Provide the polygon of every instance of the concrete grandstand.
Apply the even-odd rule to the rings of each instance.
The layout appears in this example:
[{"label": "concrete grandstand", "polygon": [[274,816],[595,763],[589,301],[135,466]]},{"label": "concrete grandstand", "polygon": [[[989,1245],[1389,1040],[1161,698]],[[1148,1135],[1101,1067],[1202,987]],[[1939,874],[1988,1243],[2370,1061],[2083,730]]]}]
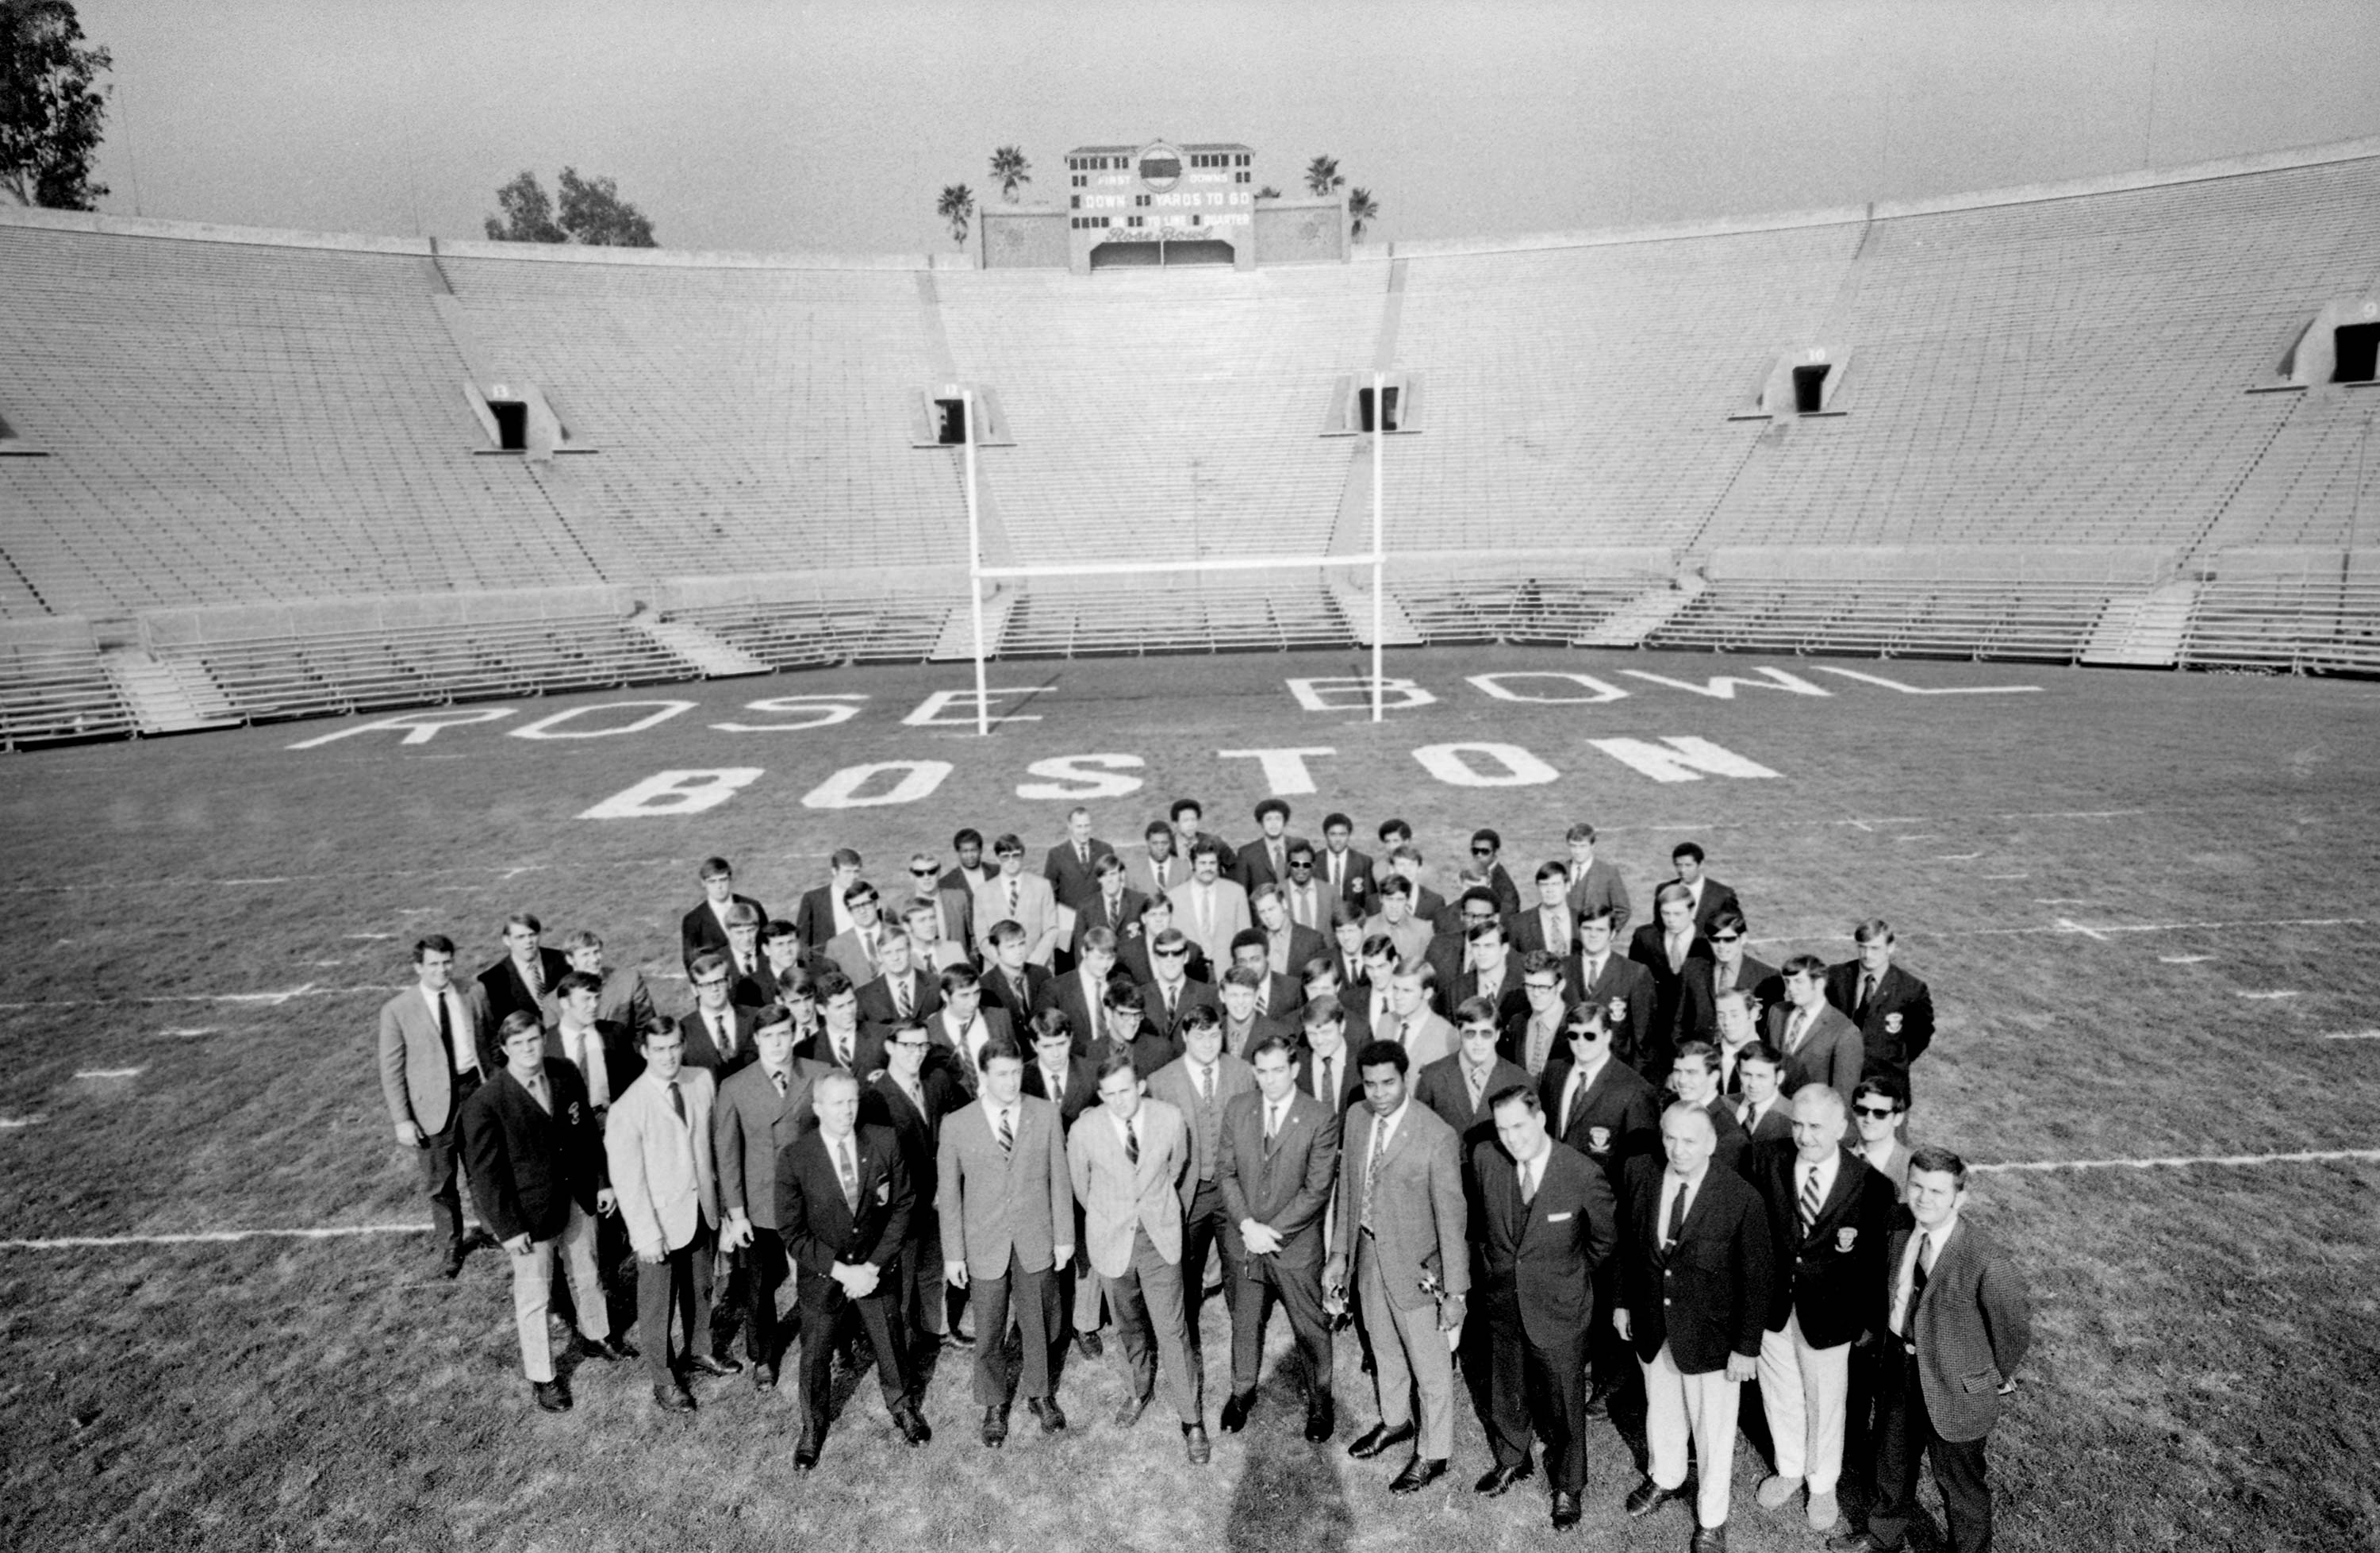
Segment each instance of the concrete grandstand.
[{"label": "concrete grandstand", "polygon": [[[1087,275],[979,269],[951,258],[762,256],[316,236],[18,209],[0,218],[0,741],[16,744],[847,661],[965,656],[969,567],[959,458],[936,425],[938,399],[976,389],[986,564],[1360,553],[1368,545],[1372,458],[1355,385],[1385,371],[1402,395],[1384,454],[1391,642],[1520,642],[2351,672],[2380,668],[2380,571],[2366,496],[2380,328],[2380,141],[2117,178],[1681,228],[1356,247],[1348,262]],[[1310,572],[1012,583],[990,608],[999,651],[1011,656],[1336,645],[1369,639],[1369,599]]]}]

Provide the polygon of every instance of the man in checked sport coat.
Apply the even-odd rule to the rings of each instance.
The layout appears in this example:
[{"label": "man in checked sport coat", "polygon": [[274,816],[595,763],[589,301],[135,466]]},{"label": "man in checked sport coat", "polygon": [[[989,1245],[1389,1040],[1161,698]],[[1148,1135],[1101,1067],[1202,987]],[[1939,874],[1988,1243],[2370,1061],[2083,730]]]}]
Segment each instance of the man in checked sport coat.
[{"label": "man in checked sport coat", "polygon": [[813,1086],[812,1106],[820,1123],[780,1155],[777,1185],[782,1238],[795,1266],[803,1338],[802,1382],[805,1420],[793,1461],[798,1472],[815,1468],[830,1422],[831,1357],[848,1321],[857,1319],[872,1346],[888,1413],[910,1447],[921,1446],[932,1437],[915,1401],[916,1382],[898,1316],[897,1261],[905,1239],[913,1195],[898,1143],[888,1129],[857,1126],[859,1082],[844,1069],[822,1074]]},{"label": "man in checked sport coat", "polygon": [[1775,1274],[1758,1363],[1760,1392],[1773,1439],[1776,1471],[1757,1491],[1763,1508],[1781,1509],[1806,1485],[1808,1524],[1822,1534],[1838,1530],[1837,1490],[1844,1456],[1852,1351],[1854,1342],[1882,1331],[1885,1255],[1899,1201],[1892,1182],[1843,1143],[1849,1116],[1841,1094],[1827,1083],[1805,1085],[1790,1101],[1791,1138],[1748,1149],[1741,1167],[1765,1201],[1776,1252]]},{"label": "man in checked sport coat", "polygon": [[1834,1538],[1829,1547],[1865,1553],[1890,1553],[1900,1547],[1912,1510],[1921,1459],[1930,1460],[1944,1499],[1953,1553],[1985,1553],[1992,1541],[1992,1505],[1984,1449],[1987,1437],[2016,1388],[2015,1375],[2030,1346],[2030,1296],[2024,1278],[2006,1252],[1963,1217],[1968,1167],[1946,1148],[1923,1147],[1910,1160],[1909,1204],[1914,1226],[1896,1231],[1887,1252],[1887,1367],[1880,1392],[1876,1469],[1878,1493],[1865,1531]]},{"label": "man in checked sport coat", "polygon": [[1773,1248],[1765,1209],[1756,1192],[1740,1174],[1713,1161],[1718,1138],[1706,1108],[1681,1100],[1662,1114],[1663,1160],[1639,1156],[1626,1167],[1623,1190],[1620,1306],[1614,1313],[1614,1327],[1635,1347],[1645,1385],[1649,1474],[1625,1502],[1631,1517],[1643,1517],[1684,1494],[1689,1443],[1706,1469],[1700,1475],[1692,1553],[1718,1553],[1724,1547],[1732,1455],[1742,1381],[1754,1378],[1769,1302]]},{"label": "man in checked sport coat", "polygon": [[1259,1040],[1249,1055],[1257,1089],[1232,1098],[1225,1109],[1218,1178],[1227,1215],[1238,1226],[1244,1253],[1229,1291],[1232,1322],[1232,1388],[1219,1425],[1225,1434],[1242,1429],[1253,1404],[1259,1376],[1266,1314],[1276,1300],[1284,1307],[1305,1369],[1306,1439],[1318,1445],[1334,1433],[1331,1332],[1322,1302],[1323,1224],[1335,1183],[1342,1128],[1342,1110],[1298,1088],[1290,1040],[1275,1033]]},{"label": "man in checked sport coat", "polygon": [[1580,1522],[1586,1469],[1585,1432],[1588,1334],[1594,1306],[1593,1272],[1617,1246],[1616,1200],[1601,1168],[1549,1137],[1540,1099],[1523,1078],[1489,1097],[1496,1138],[1477,1143],[1471,1156],[1479,1221],[1475,1226],[1480,1262],[1474,1297],[1491,1336],[1479,1349],[1489,1370],[1483,1420],[1496,1461],[1475,1491],[1496,1496],[1530,1474],[1531,1414],[1541,1418],[1555,1531],[1569,1530]]},{"label": "man in checked sport coat", "polygon": [[993,1449],[1004,1444],[1019,1376],[1008,1369],[1005,1339],[1013,1309],[1022,1339],[1021,1384],[1028,1408],[1047,1436],[1064,1430],[1067,1422],[1054,1397],[1053,1349],[1062,1339],[1057,1268],[1073,1260],[1075,1215],[1062,1119],[1052,1103],[1021,1094],[1025,1055],[1013,1040],[995,1039],[980,1053],[981,1095],[943,1122],[938,1152],[938,1203],[945,1226],[944,1274],[951,1286],[968,1290],[977,1335],[974,1397],[984,1411],[980,1437]]}]

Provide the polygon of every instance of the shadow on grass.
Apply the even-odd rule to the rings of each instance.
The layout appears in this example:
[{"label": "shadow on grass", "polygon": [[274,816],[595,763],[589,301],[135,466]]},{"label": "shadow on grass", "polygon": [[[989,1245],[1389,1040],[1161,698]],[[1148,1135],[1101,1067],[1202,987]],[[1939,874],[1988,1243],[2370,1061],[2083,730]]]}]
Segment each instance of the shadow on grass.
[{"label": "shadow on grass", "polygon": [[1282,1439],[1277,1449],[1251,1449],[1233,1493],[1223,1531],[1222,1547],[1232,1549],[1298,1548],[1303,1553],[1342,1553],[1351,1545],[1353,1523],[1349,1504],[1332,1457],[1334,1444]]}]

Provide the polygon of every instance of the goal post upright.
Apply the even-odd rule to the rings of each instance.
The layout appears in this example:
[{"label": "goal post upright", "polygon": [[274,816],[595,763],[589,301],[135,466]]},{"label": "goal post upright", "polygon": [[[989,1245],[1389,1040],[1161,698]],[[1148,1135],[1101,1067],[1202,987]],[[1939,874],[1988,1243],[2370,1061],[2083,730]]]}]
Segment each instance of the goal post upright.
[{"label": "goal post upright", "polygon": [[1372,720],[1375,724],[1384,721],[1383,635],[1384,615],[1384,497],[1382,481],[1386,423],[1383,373],[1376,370],[1374,374],[1373,422],[1372,605]]},{"label": "goal post upright", "polygon": [[960,398],[964,450],[965,490],[969,538],[969,593],[973,622],[975,685],[978,737],[988,737],[990,730],[982,589],[985,578],[982,554],[977,472],[976,423],[971,387],[962,386]]}]

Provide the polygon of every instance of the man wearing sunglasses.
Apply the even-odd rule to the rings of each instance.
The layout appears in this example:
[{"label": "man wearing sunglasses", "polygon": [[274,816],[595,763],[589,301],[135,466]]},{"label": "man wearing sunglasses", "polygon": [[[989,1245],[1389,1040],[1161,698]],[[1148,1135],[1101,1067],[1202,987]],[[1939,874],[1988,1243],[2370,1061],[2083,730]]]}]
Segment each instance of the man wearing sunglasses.
[{"label": "man wearing sunglasses", "polygon": [[1756,999],[1761,1009],[1773,1009],[1784,1000],[1782,980],[1777,968],[1747,953],[1748,929],[1741,911],[1730,910],[1718,912],[1704,936],[1713,951],[1712,990],[1715,996],[1741,988]]},{"label": "man wearing sunglasses", "polygon": [[1500,860],[1501,842],[1500,834],[1492,828],[1481,828],[1474,832],[1469,844],[1471,864],[1463,873],[1464,881],[1475,880],[1491,891],[1500,915],[1510,918],[1518,914],[1522,905],[1517,887]]}]

